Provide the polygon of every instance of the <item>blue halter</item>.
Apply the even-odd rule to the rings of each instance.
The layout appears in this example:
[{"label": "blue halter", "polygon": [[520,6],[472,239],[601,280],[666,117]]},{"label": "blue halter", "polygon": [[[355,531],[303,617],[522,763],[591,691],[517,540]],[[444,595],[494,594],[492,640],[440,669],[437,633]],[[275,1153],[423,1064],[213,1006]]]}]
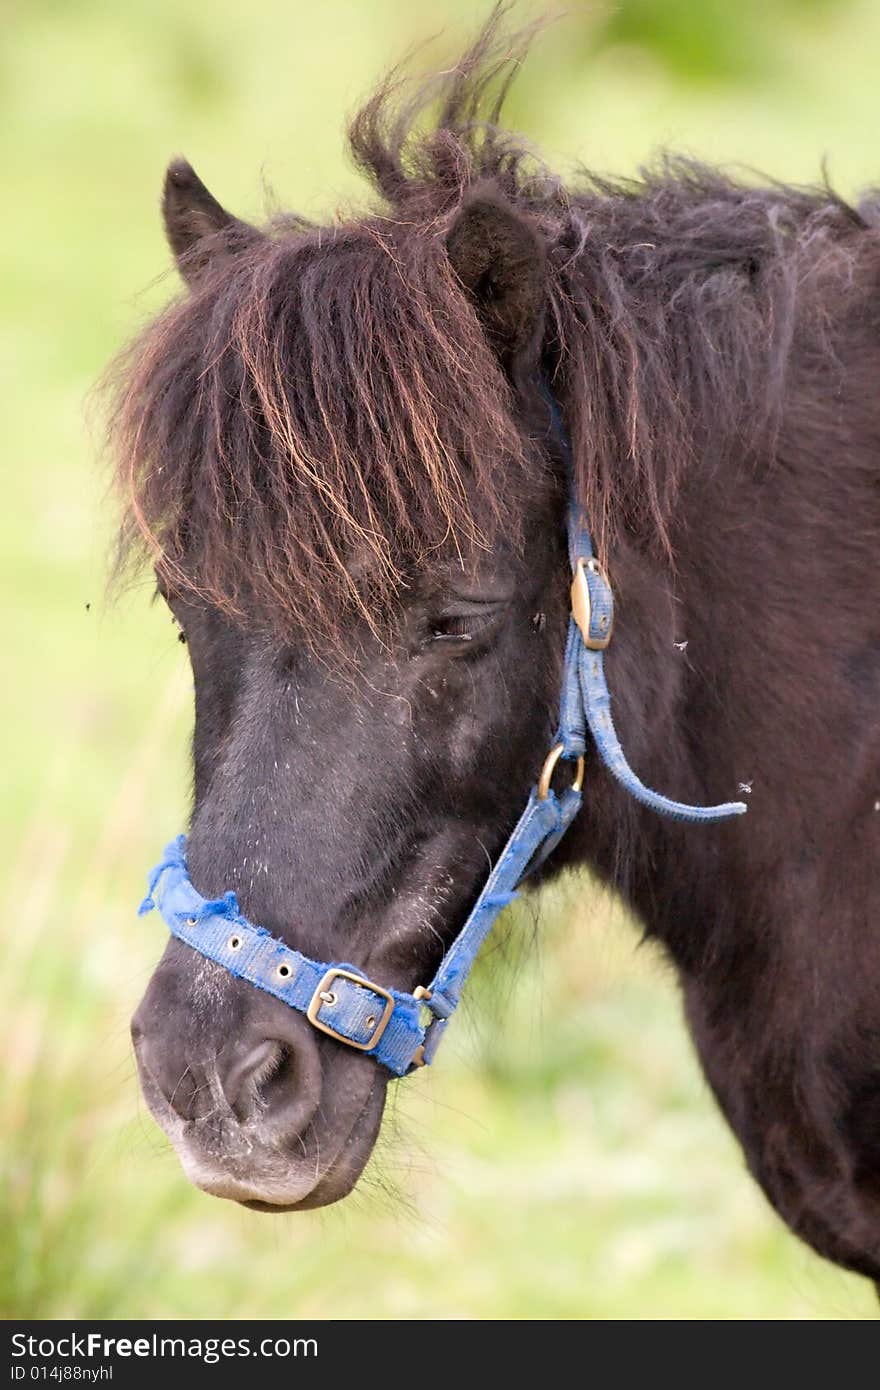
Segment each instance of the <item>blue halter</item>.
[{"label": "blue halter", "polygon": [[[399,1077],[433,1059],[480,948],[503,908],[517,896],[516,889],[555,849],[581,807],[587,732],[606,767],[638,802],[672,819],[709,823],[746,812],[742,801],[701,808],[674,801],[646,787],[628,765],[612,721],[602,656],[612,637],[614,610],[612,587],[594,554],[590,533],[578,504],[571,503],[568,520],[569,552],[573,575],[572,611],[566,644],[558,729],[538,782],[462,928],[429,984],[410,993],[384,987],[364,977],[352,964],[315,962],[243,917],[234,892],[207,901],[194,887],[187,872],[184,835],[173,841],[149,876],[148,894],[138,910],[142,916],[157,905],[172,934],[204,956],[307,1016],[313,1026],[341,1043],[368,1054]],[[576,762],[575,781],[558,795],[549,783],[559,760]],[[548,398],[554,434],[567,455],[568,449],[555,400]]]}]

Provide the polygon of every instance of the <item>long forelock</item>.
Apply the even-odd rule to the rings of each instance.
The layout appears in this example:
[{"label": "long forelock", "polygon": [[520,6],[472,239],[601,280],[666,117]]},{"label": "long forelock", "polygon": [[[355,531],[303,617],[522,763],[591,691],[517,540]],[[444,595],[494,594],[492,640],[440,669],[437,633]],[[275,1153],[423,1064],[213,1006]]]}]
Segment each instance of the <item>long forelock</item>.
[{"label": "long forelock", "polygon": [[545,177],[524,147],[496,124],[504,95],[538,25],[513,35],[504,32],[505,4],[499,4],[471,49],[440,78],[412,86],[393,73],[359,112],[349,131],[350,152],[378,196],[379,209],[361,219],[323,229],[291,217],[278,219],[246,244],[227,245],[217,233],[213,256],[191,292],[170,306],[120,358],[110,378],[114,394],[112,442],[124,511],[119,566],[146,550],[168,587],[191,590],[236,618],[264,623],[286,634],[336,637],[353,611],[379,632],[412,571],[440,552],[468,562],[494,544],[496,527],[515,545],[524,519],[517,503],[519,481],[527,485],[531,448],[516,421],[512,391],[444,252],[446,235],[467,187],[485,177],[511,196],[524,196]]},{"label": "long forelock", "polygon": [[295,219],[280,220],[245,246],[222,246],[191,294],[169,307],[122,358],[116,375],[115,454],[125,509],[121,554],[147,548],[169,585],[190,587],[227,612],[283,630],[338,637],[353,611],[379,632],[411,574],[440,551],[466,559],[494,543],[497,526],[515,544],[537,459],[517,421],[514,396],[444,252],[447,233],[469,187],[488,183],[534,222],[548,245],[547,360],[569,432],[575,487],[603,554],[623,527],[641,536],[674,562],[669,523],[680,482],[703,450],[722,467],[731,451],[743,459],[769,453],[779,423],[795,331],[813,341],[818,360],[829,352],[816,267],[841,276],[866,244],[861,229],[877,223],[874,203],[854,210],[826,188],[756,187],[688,161],[667,161],[636,179],[611,181],[582,171],[568,188],[499,124],[501,103],[538,26],[507,35],[502,3],[468,52],[439,78],[411,88],[393,73],[351,123],[350,148],[379,202],[372,215],[322,230]]},{"label": "long forelock", "polygon": [[440,551],[467,559],[494,542],[494,529],[503,520],[507,537],[516,520],[510,505],[527,452],[513,415],[511,393],[444,255],[441,229],[424,232],[376,218],[332,229],[273,228],[253,247],[208,272],[190,296],[173,305],[146,331],[125,371],[115,427],[121,480],[128,505],[124,544],[146,543],[167,586],[190,589],[231,614],[265,622],[276,629],[332,635],[354,609],[378,631],[410,573]]}]

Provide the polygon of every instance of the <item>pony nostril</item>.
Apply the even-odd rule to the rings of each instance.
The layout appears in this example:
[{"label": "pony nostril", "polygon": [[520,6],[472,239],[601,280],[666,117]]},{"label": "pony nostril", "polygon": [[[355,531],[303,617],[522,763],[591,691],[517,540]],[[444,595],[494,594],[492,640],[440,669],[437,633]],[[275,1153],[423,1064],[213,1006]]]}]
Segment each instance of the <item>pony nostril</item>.
[{"label": "pony nostril", "polygon": [[277,1040],[264,1040],[238,1057],[225,1069],[221,1068],[221,1084],[228,1103],[241,1122],[251,1119],[266,1110],[268,1102],[267,1088],[279,1073],[284,1072],[286,1081],[292,1084],[295,1080],[291,1049]]},{"label": "pony nostril", "polygon": [[299,1030],[292,1036],[263,1038],[251,1046],[244,1040],[224,1050],[217,1062],[218,1078],[228,1105],[241,1125],[248,1124],[274,1144],[299,1142],[299,1137],[310,1122],[320,1100],[321,1080],[320,1062],[315,1043],[309,1032]]}]

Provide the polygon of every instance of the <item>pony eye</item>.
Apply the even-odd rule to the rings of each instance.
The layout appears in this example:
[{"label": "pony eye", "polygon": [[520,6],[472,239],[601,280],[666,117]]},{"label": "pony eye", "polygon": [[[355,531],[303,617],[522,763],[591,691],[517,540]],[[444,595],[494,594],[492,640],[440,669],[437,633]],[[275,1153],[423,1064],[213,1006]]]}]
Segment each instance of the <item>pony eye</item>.
[{"label": "pony eye", "polygon": [[435,615],[430,621],[430,641],[465,645],[490,634],[497,625],[503,606],[498,604],[468,604],[455,607]]},{"label": "pony eye", "polygon": [[458,615],[445,615],[436,619],[432,623],[431,637],[433,641],[472,641],[474,636],[473,625],[473,620],[470,616]]}]

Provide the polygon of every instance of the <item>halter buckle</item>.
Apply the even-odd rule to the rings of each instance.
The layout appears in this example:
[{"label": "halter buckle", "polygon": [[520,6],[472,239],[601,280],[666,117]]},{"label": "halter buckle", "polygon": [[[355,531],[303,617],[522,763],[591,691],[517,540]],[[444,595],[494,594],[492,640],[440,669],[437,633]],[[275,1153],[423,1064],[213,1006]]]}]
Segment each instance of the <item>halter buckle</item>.
[{"label": "halter buckle", "polygon": [[611,594],[611,586],[604,568],[593,556],[586,560],[579,558],[576,563],[571,589],[571,604],[572,614],[581,633],[584,644],[589,650],[602,651],[609,646],[613,629],[613,609],[607,614],[603,613],[599,620],[600,632],[593,631],[592,602],[587,574],[587,570],[596,575]]},{"label": "halter buckle", "polygon": [[[312,1025],[336,1040],[356,1050],[369,1051],[377,1045],[385,1031],[393,1013],[395,1005],[394,997],[389,991],[352,971],[332,966],[324,975],[316,987],[307,1010],[307,1018]],[[339,1031],[319,1017],[321,1009],[330,1002],[324,996],[332,993],[331,986],[336,979],[345,979],[385,1000],[382,1014],[376,1023],[369,1038],[364,1042],[359,1042]]]}]

